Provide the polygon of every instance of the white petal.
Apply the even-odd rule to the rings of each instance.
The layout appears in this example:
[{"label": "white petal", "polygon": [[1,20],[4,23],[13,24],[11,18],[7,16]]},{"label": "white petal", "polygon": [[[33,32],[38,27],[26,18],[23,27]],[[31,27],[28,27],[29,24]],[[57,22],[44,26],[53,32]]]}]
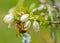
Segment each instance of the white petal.
[{"label": "white petal", "polygon": [[11,23],[15,20],[14,19],[13,15],[6,15],[4,18],[5,23]]},{"label": "white petal", "polygon": [[24,25],[24,27],[30,28],[31,26],[31,21],[27,21]]},{"label": "white petal", "polygon": [[27,21],[29,16],[29,14],[26,14],[22,15],[22,16],[20,20],[23,22]]},{"label": "white petal", "polygon": [[39,26],[38,22],[36,21],[34,21],[33,24],[33,29],[37,32],[38,32],[40,27]]}]

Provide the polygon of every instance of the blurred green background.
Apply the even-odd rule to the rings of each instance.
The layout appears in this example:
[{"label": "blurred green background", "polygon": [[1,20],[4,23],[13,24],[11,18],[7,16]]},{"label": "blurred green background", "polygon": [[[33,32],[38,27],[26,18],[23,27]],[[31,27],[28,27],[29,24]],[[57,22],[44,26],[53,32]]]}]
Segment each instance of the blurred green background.
[{"label": "blurred green background", "polygon": [[[19,0],[0,0],[0,43],[23,43],[21,42],[22,40],[22,36],[18,36],[20,37],[16,38],[16,32],[14,28],[12,29],[8,29],[7,24],[6,25],[3,21],[4,14],[5,16],[6,14],[10,8],[16,6],[16,5],[18,1]],[[43,32],[41,31],[43,33],[37,32],[37,33],[33,30],[32,30],[29,32],[32,38],[32,43],[52,43],[48,40],[51,40],[49,39],[50,35],[50,30],[48,29],[44,29]],[[58,1],[59,1],[60,0],[58,0]]]}]

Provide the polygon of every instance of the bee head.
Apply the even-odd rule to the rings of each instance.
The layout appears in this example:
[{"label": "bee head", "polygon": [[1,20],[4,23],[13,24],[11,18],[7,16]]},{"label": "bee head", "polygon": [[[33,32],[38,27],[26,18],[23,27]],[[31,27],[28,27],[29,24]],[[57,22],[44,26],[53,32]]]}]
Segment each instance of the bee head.
[{"label": "bee head", "polygon": [[21,21],[19,20],[18,19],[16,23],[20,25]]}]

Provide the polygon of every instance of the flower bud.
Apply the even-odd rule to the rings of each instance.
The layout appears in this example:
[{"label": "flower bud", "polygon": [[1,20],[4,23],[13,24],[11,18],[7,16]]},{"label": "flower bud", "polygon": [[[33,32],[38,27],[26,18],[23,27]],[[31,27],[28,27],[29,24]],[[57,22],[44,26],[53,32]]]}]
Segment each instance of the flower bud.
[{"label": "flower bud", "polygon": [[9,15],[9,14],[5,16],[4,19],[5,23],[11,23],[15,20],[14,19],[13,15]]},{"label": "flower bud", "polygon": [[40,27],[39,28],[39,23],[36,21],[34,21],[33,24],[33,29],[37,32],[38,32]]},{"label": "flower bud", "polygon": [[31,11],[34,12],[38,11],[37,10],[37,8],[35,8]]},{"label": "flower bud", "polygon": [[8,13],[13,13],[14,12],[14,8],[10,8],[12,9],[9,9]]},{"label": "flower bud", "polygon": [[24,35],[26,38],[31,39],[31,37],[28,33],[24,33]]},{"label": "flower bud", "polygon": [[31,21],[27,21],[24,25],[24,27],[30,28],[31,26]]},{"label": "flower bud", "polygon": [[37,8],[40,12],[40,10],[45,9],[46,9],[45,5],[41,5]]},{"label": "flower bud", "polygon": [[29,14],[26,14],[22,15],[22,16],[20,20],[23,22],[27,21],[29,16]]},{"label": "flower bud", "polygon": [[25,43],[30,43],[31,41],[31,37],[28,33],[24,33],[24,36],[22,42]]}]

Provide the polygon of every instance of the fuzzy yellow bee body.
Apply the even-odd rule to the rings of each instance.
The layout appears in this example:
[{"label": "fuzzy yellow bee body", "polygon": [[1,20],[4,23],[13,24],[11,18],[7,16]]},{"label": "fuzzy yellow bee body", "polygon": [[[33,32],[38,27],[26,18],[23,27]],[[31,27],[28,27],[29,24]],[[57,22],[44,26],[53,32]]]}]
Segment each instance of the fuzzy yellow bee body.
[{"label": "fuzzy yellow bee body", "polygon": [[16,34],[18,37],[19,33],[26,33],[27,32],[27,28],[26,28],[21,25],[21,21],[18,20],[16,26],[17,30],[16,28]]}]

